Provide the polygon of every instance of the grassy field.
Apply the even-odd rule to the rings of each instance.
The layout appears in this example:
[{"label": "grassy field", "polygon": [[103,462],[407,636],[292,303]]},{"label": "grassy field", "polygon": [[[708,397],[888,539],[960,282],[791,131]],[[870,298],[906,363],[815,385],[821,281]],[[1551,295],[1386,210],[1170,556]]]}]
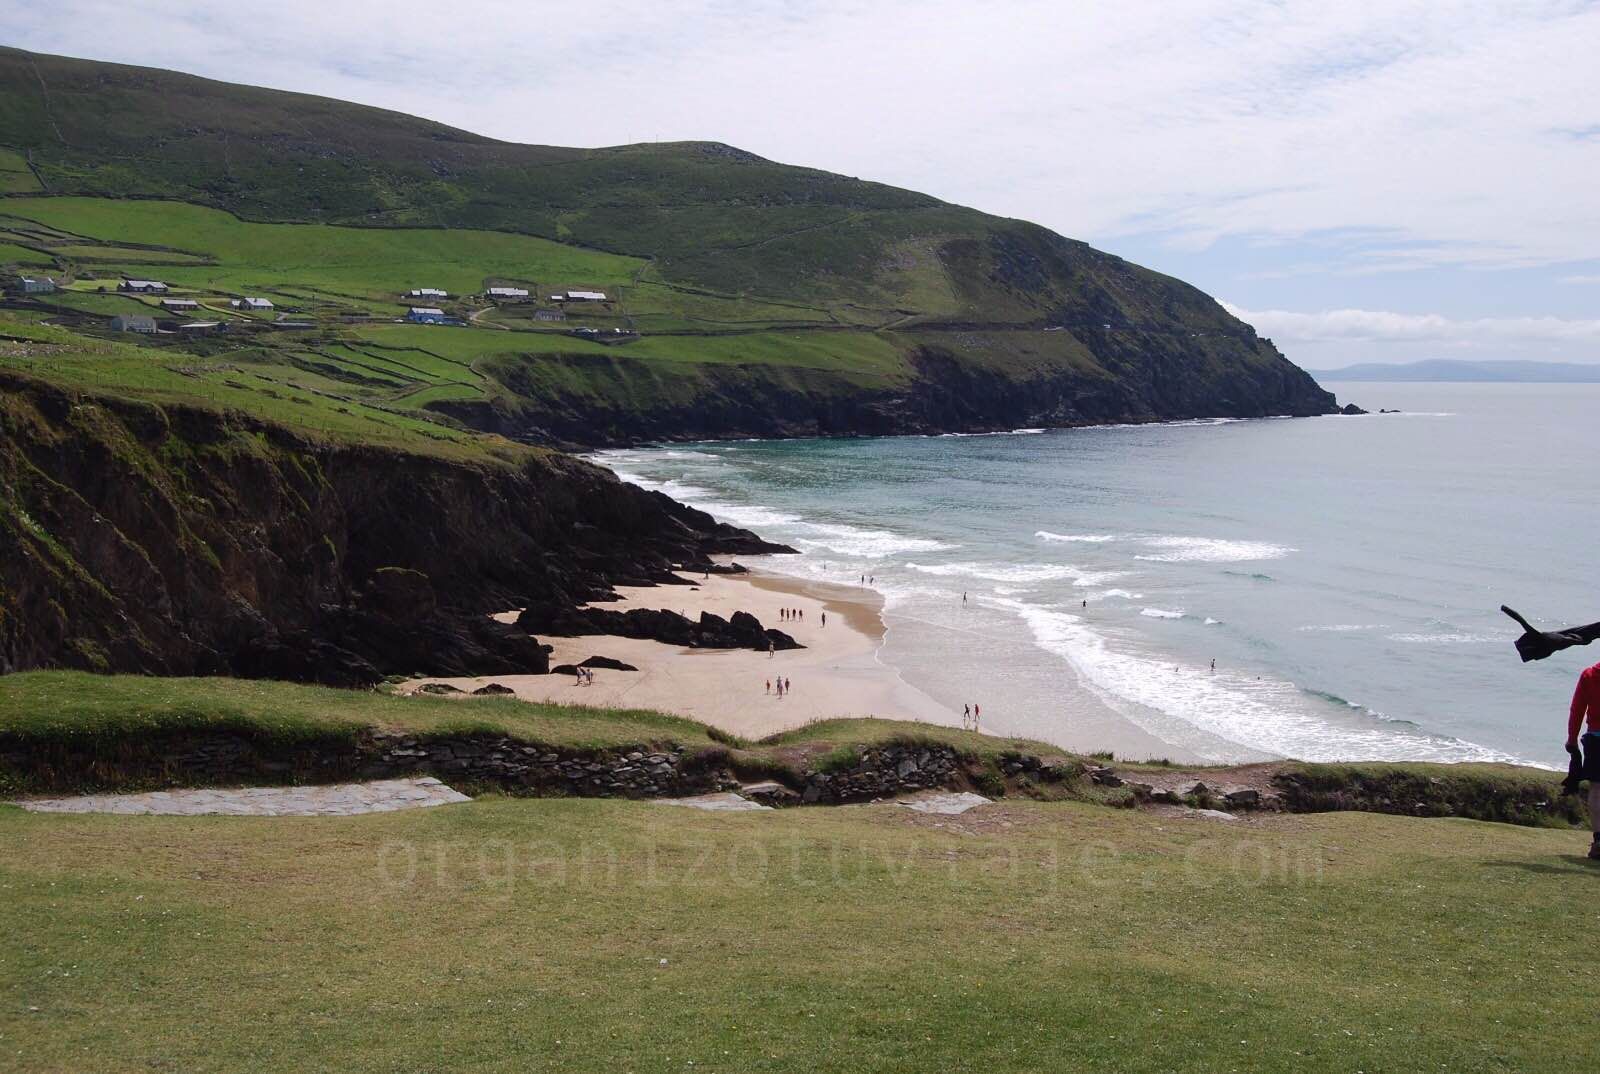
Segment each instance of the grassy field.
[{"label": "grassy field", "polygon": [[[643,262],[526,236],[472,230],[355,228],[318,225],[247,223],[221,211],[175,202],[69,198],[31,198],[0,201],[0,214],[44,224],[55,230],[106,242],[160,246],[212,264],[168,264],[161,277],[170,283],[222,291],[271,291],[284,284],[361,297],[399,310],[401,291],[420,286],[440,287],[455,295],[480,292],[489,278],[535,281],[564,286],[568,280],[614,285],[629,280]],[[115,256],[97,245],[96,258],[111,258],[96,270],[115,275]],[[146,261],[131,250],[124,255],[130,268]],[[62,256],[88,252],[84,247],[64,246]],[[166,254],[152,253],[157,261],[170,260]]]},{"label": "grassy field", "polygon": [[[159,403],[182,403],[243,412],[319,438],[365,443],[462,459],[487,460],[520,458],[528,450],[503,439],[462,430],[419,412],[391,404],[383,392],[358,393],[343,379],[325,377],[307,366],[303,353],[214,342],[189,350],[175,350],[134,341],[138,337],[95,338],[0,311],[0,348],[0,367],[71,388]],[[395,390],[415,390],[409,381],[396,385]]]},{"label": "grassy field", "polygon": [[289,740],[372,729],[438,734],[491,731],[535,741],[581,748],[617,746],[670,740],[686,746],[710,745],[705,726],[682,718],[641,710],[590,709],[487,697],[466,701],[425,696],[402,697],[380,692],[340,690],[275,681],[220,678],[156,678],[130,675],[108,676],[77,672],[39,671],[0,676],[0,734],[37,740],[129,736],[176,730],[242,728]]},{"label": "grassy field", "polygon": [[244,1070],[903,1071],[1558,1071],[1589,1052],[1588,869],[1579,834],[1354,814],[1279,817],[1227,826],[1069,803],[1004,803],[957,819],[920,817],[890,804],[716,816],[637,802],[489,799],[432,810],[344,819],[183,818],[35,815],[0,806],[0,888],[8,913],[0,950],[0,1065],[24,1071]]},{"label": "grassy field", "polygon": [[[39,815],[0,805],[0,893],[9,914],[0,942],[0,1069],[51,1071],[334,1069],[345,1071],[455,1070],[814,1071],[1519,1071],[1558,1069],[1585,1050],[1589,978],[1583,832],[1360,814],[1258,814],[1230,823],[1083,803],[1007,800],[957,818],[920,816],[890,803],[719,816],[641,802],[487,797],[457,807],[352,818],[199,818]],[[428,734],[491,729],[558,746],[727,745],[695,722],[646,712],[577,709],[496,699],[409,698],[273,683],[34,672],[0,678],[0,743],[108,740],[202,727],[317,740],[374,727]],[[918,725],[848,719],[792,731],[748,751],[919,738],[979,753],[1039,747]]]},{"label": "grassy field", "polygon": [[[322,435],[470,453],[482,445],[435,410],[439,405],[504,401],[513,410],[554,396],[615,412],[668,400],[692,407],[721,367],[766,368],[783,384],[804,378],[812,391],[844,391],[902,383],[910,376],[906,342],[824,308],[647,282],[633,285],[645,262],[520,235],[444,229],[389,229],[247,222],[215,209],[169,201],[37,197],[0,199],[0,251],[60,274],[65,288],[32,303],[59,321],[60,333],[41,328],[32,334],[51,346],[43,362],[21,349],[0,356],[0,362],[58,382],[152,399],[237,408]],[[118,274],[162,279],[202,305],[192,317],[224,320],[234,331],[211,340],[109,337],[106,323],[115,314],[167,315],[155,298],[114,293]],[[461,299],[492,281],[518,281],[546,291],[578,286],[607,289],[614,301],[572,310],[563,325],[535,322],[531,306],[490,309]],[[452,292],[451,313],[483,317],[469,329],[396,324],[403,288],[438,285]],[[285,316],[314,323],[312,331],[274,330],[271,316],[253,317],[231,310],[227,297],[240,293],[268,294]],[[585,326],[640,328],[646,334],[622,345],[604,345],[571,333]],[[16,315],[0,311],[0,330]]]}]

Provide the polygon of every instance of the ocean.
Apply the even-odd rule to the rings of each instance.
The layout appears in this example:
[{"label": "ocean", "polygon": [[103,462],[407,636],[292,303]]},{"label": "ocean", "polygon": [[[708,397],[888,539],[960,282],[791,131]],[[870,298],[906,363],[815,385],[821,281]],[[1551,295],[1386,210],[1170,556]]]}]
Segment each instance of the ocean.
[{"label": "ocean", "polygon": [[1144,753],[1226,763],[1287,756],[1312,760],[1397,759],[1562,764],[1565,713],[1577,672],[1600,655],[1580,648],[1524,666],[1511,646],[1518,629],[1497,610],[1505,602],[1546,627],[1600,619],[1600,590],[1593,585],[1597,513],[1593,435],[1600,385],[1340,384],[1340,399],[1403,410],[1400,415],[1194,422],[980,435],[713,443],[603,452],[594,457],[621,475],[802,551],[764,561],[769,570],[875,588],[884,595],[887,636],[879,658],[940,702],[982,704],[986,729],[1091,750],[1118,720],[1138,728],[1154,745]]}]

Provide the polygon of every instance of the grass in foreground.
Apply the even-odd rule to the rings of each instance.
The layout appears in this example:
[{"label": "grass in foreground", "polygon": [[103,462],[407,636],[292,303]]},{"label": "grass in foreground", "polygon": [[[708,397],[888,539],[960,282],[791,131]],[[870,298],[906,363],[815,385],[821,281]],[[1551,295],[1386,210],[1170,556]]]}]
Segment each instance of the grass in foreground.
[{"label": "grass in foreground", "polygon": [[500,697],[461,699],[428,696],[402,697],[382,692],[343,690],[266,680],[218,678],[165,678],[66,671],[35,671],[0,677],[0,735],[34,739],[117,738],[169,731],[219,729],[256,731],[268,738],[290,741],[341,735],[372,729],[430,734],[499,733],[537,742],[582,749],[671,741],[688,746],[712,744],[704,724],[654,711],[592,708],[527,702]]},{"label": "grass in foreground", "polygon": [[1589,1051],[1588,866],[1576,858],[1583,836],[1476,823],[1339,814],[1217,825],[1072,804],[1008,803],[960,818],[923,818],[891,805],[719,816],[641,803],[490,799],[440,809],[335,820],[34,815],[0,807],[0,890],[9,920],[0,944],[0,1066],[28,1071],[241,1070],[906,1071],[1516,1071],[1565,1069]]}]

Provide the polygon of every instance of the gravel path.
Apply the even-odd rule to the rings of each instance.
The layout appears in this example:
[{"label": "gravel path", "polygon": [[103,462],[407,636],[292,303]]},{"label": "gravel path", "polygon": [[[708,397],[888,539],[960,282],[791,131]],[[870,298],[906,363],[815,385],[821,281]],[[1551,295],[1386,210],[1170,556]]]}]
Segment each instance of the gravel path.
[{"label": "gravel path", "polygon": [[134,794],[77,796],[60,798],[20,800],[14,803],[29,811],[46,812],[197,816],[202,815],[272,816],[345,816],[442,805],[471,800],[433,777],[426,777],[357,783],[299,787],[222,788],[163,791]]}]

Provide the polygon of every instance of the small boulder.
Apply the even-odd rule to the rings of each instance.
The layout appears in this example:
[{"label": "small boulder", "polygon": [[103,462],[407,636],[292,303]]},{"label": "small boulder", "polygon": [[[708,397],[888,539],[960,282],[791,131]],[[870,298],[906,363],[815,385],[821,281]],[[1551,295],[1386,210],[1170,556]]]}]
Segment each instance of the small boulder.
[{"label": "small boulder", "polygon": [[459,688],[445,683],[426,683],[419,687],[417,692],[435,695],[454,695],[464,693]]},{"label": "small boulder", "polygon": [[584,660],[577,666],[587,668],[595,668],[622,671],[638,671],[637,667],[615,659],[596,655]]},{"label": "small boulder", "polygon": [[781,806],[798,805],[801,801],[801,795],[790,788],[775,781],[765,781],[757,783],[744,785],[738,788],[738,793],[750,800],[769,806]]},{"label": "small boulder", "polygon": [[1094,784],[1112,788],[1116,788],[1124,786],[1125,781],[1112,769],[1108,767],[1094,767],[1088,769],[1087,773]]},{"label": "small boulder", "polygon": [[1232,808],[1252,809],[1260,807],[1262,797],[1260,792],[1253,788],[1240,788],[1227,791],[1224,795],[1224,799],[1227,805]]},{"label": "small boulder", "polygon": [[498,683],[490,683],[471,692],[473,696],[499,696],[514,695],[515,691],[510,688]]},{"label": "small boulder", "polygon": [[1200,819],[1206,819],[1231,822],[1238,820],[1235,816],[1227,812],[1211,809],[1190,809],[1183,815]]}]

